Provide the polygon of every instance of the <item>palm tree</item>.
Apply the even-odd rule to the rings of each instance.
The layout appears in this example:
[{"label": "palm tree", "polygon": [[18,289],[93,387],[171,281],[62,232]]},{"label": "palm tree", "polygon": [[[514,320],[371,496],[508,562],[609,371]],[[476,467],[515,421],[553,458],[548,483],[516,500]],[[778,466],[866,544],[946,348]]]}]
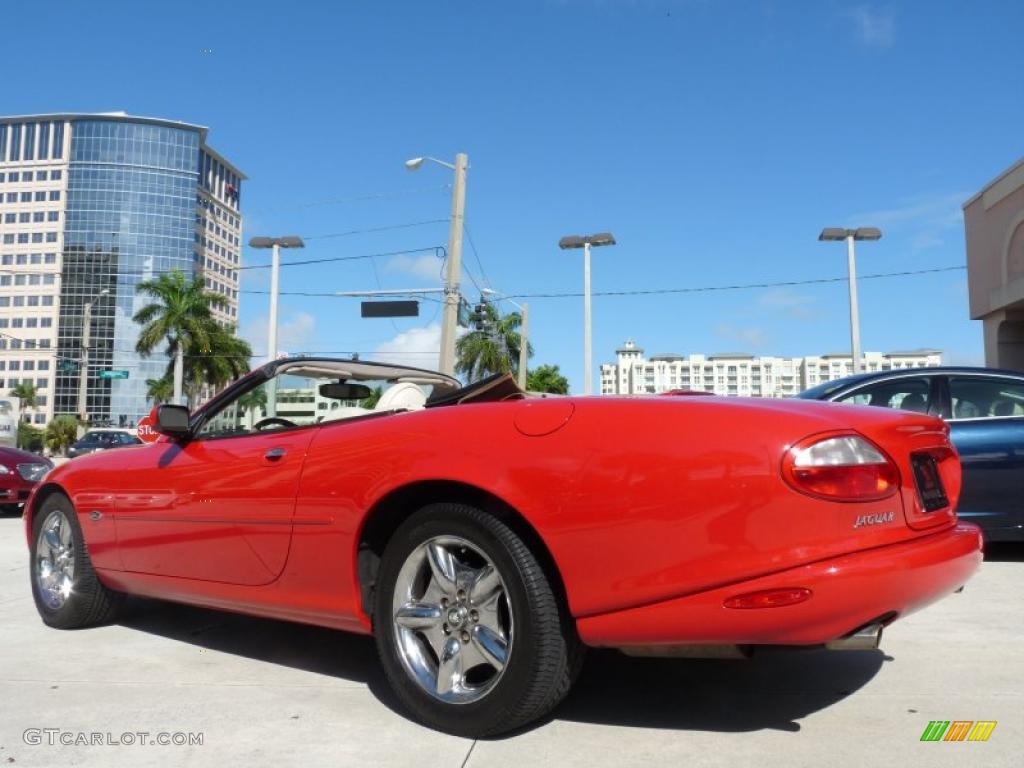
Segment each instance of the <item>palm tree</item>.
[{"label": "palm tree", "polygon": [[264,386],[260,386],[241,395],[237,402],[238,408],[244,413],[248,414],[248,426],[251,430],[253,423],[253,416],[257,409],[264,410],[267,403],[267,392]]},{"label": "palm tree", "polygon": [[170,377],[165,376],[160,379],[147,379],[147,398],[152,401],[154,405],[158,404],[171,402],[173,395],[173,383]]},{"label": "palm tree", "polygon": [[19,398],[24,408],[35,408],[36,404],[36,387],[29,381],[23,381],[10,390],[10,395]]},{"label": "palm tree", "polygon": [[359,402],[360,407],[373,410],[378,403],[383,393],[383,386],[376,386],[371,389],[371,394]]},{"label": "palm tree", "polygon": [[569,388],[568,378],[561,374],[559,365],[542,365],[535,369],[527,372],[527,390],[533,392],[542,392],[556,394],[568,394]]},{"label": "palm tree", "polygon": [[[467,376],[470,382],[476,381],[494,373],[517,372],[521,338],[519,331],[521,317],[519,313],[515,312],[500,316],[492,304],[484,302],[483,306],[484,314],[482,321],[483,328],[471,331],[458,339],[456,346],[457,359],[456,371]],[[528,345],[527,353],[528,357],[533,355],[532,345]]]},{"label": "palm tree", "polygon": [[214,323],[209,330],[208,346],[196,349],[193,344],[187,344],[185,352],[185,371],[184,376],[185,386],[193,401],[204,384],[218,389],[249,371],[249,361],[252,355],[251,347],[246,341],[237,337],[232,326],[226,328]]},{"label": "palm tree", "polygon": [[47,424],[45,432],[45,441],[48,448],[55,453],[63,453],[67,447],[76,441],[79,423],[75,416],[67,415],[62,415],[56,417]]},{"label": "palm tree", "polygon": [[167,341],[169,354],[173,356],[173,398],[180,402],[184,379],[184,358],[187,348],[199,350],[211,349],[211,338],[217,325],[212,316],[211,308],[225,306],[228,302],[224,296],[206,290],[203,277],[197,274],[190,282],[181,270],[173,270],[154,279],[140,282],[136,287],[137,293],[150,296],[157,301],[138,310],[133,319],[142,326],[136,346],[137,351],[145,358],[159,345]]}]

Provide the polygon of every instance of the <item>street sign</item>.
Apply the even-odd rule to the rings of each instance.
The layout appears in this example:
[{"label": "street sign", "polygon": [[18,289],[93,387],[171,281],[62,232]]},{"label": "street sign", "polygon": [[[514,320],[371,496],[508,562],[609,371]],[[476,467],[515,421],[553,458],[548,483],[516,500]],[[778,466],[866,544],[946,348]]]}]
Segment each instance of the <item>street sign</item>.
[{"label": "street sign", "polygon": [[99,378],[106,379],[127,379],[130,373],[126,370],[102,370],[98,372]]},{"label": "street sign", "polygon": [[63,359],[59,361],[58,367],[61,372],[77,372],[79,368],[79,363],[73,360]]},{"label": "street sign", "polygon": [[407,317],[415,317],[419,315],[419,302],[414,300],[401,300],[397,301],[367,301],[361,303],[361,317],[366,318]]},{"label": "street sign", "polygon": [[154,429],[155,420],[152,413],[139,421],[136,429],[138,438],[147,443],[154,442],[160,437]]}]

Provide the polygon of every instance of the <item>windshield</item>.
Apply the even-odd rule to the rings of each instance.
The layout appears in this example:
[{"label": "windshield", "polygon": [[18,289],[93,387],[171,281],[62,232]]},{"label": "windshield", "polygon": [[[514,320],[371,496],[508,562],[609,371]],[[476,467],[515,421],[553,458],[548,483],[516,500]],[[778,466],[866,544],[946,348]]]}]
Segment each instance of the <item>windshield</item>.
[{"label": "windshield", "polygon": [[220,437],[308,426],[367,416],[422,409],[435,389],[435,382],[426,383],[351,377],[350,372],[308,366],[289,370],[246,391],[206,419],[198,434],[204,437]]},{"label": "windshield", "polygon": [[121,436],[117,433],[99,433],[94,432],[85,434],[78,444],[82,446],[106,446],[119,444]]}]

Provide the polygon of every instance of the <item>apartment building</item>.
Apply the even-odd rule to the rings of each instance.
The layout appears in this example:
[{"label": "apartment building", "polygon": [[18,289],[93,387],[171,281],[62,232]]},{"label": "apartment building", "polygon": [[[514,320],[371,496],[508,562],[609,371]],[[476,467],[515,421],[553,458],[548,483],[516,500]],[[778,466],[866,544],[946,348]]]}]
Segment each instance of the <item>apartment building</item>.
[{"label": "apartment building", "polygon": [[[850,375],[854,372],[850,354],[832,354],[804,357],[755,356],[747,353],[689,354],[656,354],[648,358],[633,340],[627,340],[622,347],[616,350],[617,362],[601,365],[601,394],[612,395],[637,394],[653,394],[678,389],[708,392],[725,396],[788,397],[817,384]],[[941,366],[941,352],[927,349],[888,353],[866,352],[862,358],[862,371]]]}]

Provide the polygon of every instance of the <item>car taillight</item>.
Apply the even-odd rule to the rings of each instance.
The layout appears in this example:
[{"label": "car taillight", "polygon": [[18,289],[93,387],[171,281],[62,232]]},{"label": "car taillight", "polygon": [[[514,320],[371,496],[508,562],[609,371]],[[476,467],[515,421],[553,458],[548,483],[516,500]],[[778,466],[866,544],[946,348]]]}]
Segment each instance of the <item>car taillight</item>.
[{"label": "car taillight", "polygon": [[840,502],[860,502],[880,500],[896,493],[900,483],[899,469],[881,450],[863,437],[853,434],[814,435],[790,447],[783,460],[782,473],[787,483],[798,491],[817,497]]}]

